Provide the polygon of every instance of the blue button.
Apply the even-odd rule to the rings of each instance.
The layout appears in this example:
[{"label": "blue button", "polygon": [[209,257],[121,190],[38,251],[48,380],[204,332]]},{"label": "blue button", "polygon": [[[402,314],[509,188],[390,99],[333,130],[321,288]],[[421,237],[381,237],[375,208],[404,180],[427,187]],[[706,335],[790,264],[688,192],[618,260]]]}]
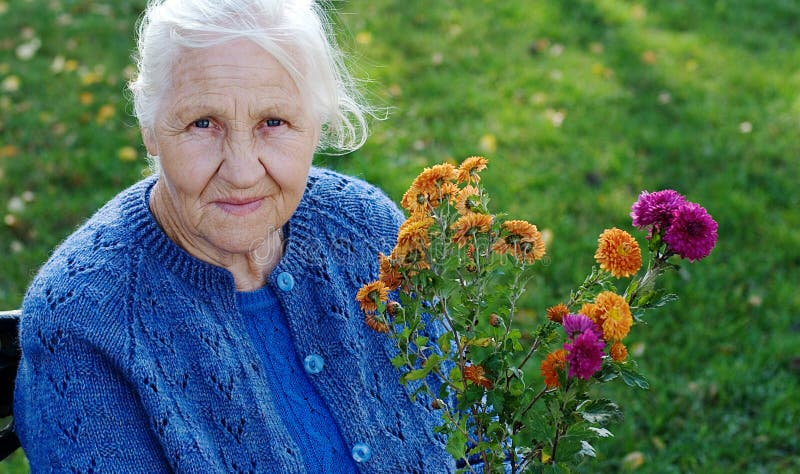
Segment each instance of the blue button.
[{"label": "blue button", "polygon": [[322,371],[324,366],[324,361],[322,357],[316,354],[313,354],[306,356],[303,363],[305,371],[309,374],[313,375],[318,373]]},{"label": "blue button", "polygon": [[354,460],[359,463],[367,462],[372,457],[371,448],[367,444],[363,443],[358,443],[353,446],[351,454]]},{"label": "blue button", "polygon": [[293,277],[290,273],[286,272],[281,272],[277,277],[277,284],[280,289],[285,292],[288,292],[292,290],[295,282]]}]

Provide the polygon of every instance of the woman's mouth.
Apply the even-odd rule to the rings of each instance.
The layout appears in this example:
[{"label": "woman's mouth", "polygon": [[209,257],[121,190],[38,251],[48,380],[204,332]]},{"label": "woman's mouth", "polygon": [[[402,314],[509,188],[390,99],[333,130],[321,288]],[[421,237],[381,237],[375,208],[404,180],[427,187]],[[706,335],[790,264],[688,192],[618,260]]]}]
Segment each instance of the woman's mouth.
[{"label": "woman's mouth", "polygon": [[243,216],[251,213],[260,208],[264,201],[264,198],[247,198],[243,199],[227,198],[225,199],[215,201],[215,204],[222,210],[227,213],[237,216]]}]

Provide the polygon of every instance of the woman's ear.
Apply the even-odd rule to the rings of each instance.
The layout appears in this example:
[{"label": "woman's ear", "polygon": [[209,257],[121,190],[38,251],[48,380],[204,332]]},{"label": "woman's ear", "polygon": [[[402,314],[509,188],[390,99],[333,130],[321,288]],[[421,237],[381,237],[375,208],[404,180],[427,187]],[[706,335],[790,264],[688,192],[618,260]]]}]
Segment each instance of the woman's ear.
[{"label": "woman's ear", "polygon": [[148,154],[152,156],[158,156],[159,154],[156,137],[154,131],[150,128],[143,128],[141,131],[142,138]]}]

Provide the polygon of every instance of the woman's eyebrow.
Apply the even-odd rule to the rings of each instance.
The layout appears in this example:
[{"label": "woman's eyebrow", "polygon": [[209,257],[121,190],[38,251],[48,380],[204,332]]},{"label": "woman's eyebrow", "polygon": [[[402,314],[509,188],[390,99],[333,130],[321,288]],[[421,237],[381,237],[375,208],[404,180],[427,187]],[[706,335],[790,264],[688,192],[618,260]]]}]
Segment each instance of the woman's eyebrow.
[{"label": "woman's eyebrow", "polygon": [[[206,116],[224,116],[235,107],[230,104],[225,104],[209,101],[203,101],[199,102],[179,104],[173,107],[173,114],[180,118],[196,118]],[[262,103],[257,103],[252,105],[248,105],[247,111],[249,118],[264,118],[268,116],[295,116],[301,113],[302,107],[298,104],[287,101],[265,101]]]}]

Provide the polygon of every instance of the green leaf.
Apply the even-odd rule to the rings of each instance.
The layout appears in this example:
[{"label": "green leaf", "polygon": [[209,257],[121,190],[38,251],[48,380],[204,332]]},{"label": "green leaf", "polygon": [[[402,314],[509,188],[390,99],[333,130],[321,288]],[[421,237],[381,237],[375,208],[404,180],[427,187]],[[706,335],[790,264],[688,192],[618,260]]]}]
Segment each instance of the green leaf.
[{"label": "green leaf", "polygon": [[617,365],[615,364],[604,363],[602,367],[600,372],[596,376],[603,382],[607,382],[616,379],[619,375],[619,371]]},{"label": "green leaf", "polygon": [[423,365],[423,369],[429,372],[435,368],[437,368],[445,358],[437,354],[431,354],[427,359]]},{"label": "green leaf", "polygon": [[439,336],[437,340],[437,344],[442,353],[446,354],[450,353],[451,349],[451,345],[453,340],[453,336],[451,332],[448,331],[443,333]]},{"label": "green leaf", "polygon": [[595,400],[587,400],[579,404],[576,411],[587,423],[603,425],[613,422],[618,422],[622,420],[623,415],[618,405],[611,401],[606,399],[599,399]]},{"label": "green leaf", "polygon": [[423,379],[423,378],[427,376],[430,370],[422,369],[417,369],[409,371],[401,376],[401,382],[405,382]]},{"label": "green leaf", "polygon": [[513,378],[509,383],[509,394],[516,397],[522,395],[525,389],[525,385],[523,381],[519,378]]},{"label": "green leaf", "polygon": [[394,367],[397,368],[403,367],[405,365],[406,361],[404,354],[398,354],[391,359],[391,362]]},{"label": "green leaf", "polygon": [[466,446],[467,440],[466,436],[462,433],[457,430],[452,432],[451,432],[447,442],[446,449],[449,454],[455,459],[460,459],[464,457],[466,452]]},{"label": "green leaf", "polygon": [[619,373],[622,379],[628,386],[641,388],[644,389],[649,389],[649,383],[643,375],[639,373],[636,366],[633,362],[623,364],[619,364]]},{"label": "green leaf", "polygon": [[578,453],[578,457],[596,457],[596,451],[592,445],[585,440],[581,440],[580,443],[581,447]]},{"label": "green leaf", "polygon": [[492,390],[487,395],[487,401],[490,405],[494,407],[495,412],[502,412],[504,407],[505,401],[505,395],[502,391],[498,390]]},{"label": "green leaf", "polygon": [[485,391],[483,387],[470,384],[468,384],[462,395],[463,397],[459,404],[459,409],[464,409],[474,404],[479,403],[483,396]]},{"label": "green leaf", "polygon": [[587,429],[593,433],[599,438],[606,438],[613,437],[613,433],[612,433],[608,430],[606,428],[594,427],[588,427]]}]

